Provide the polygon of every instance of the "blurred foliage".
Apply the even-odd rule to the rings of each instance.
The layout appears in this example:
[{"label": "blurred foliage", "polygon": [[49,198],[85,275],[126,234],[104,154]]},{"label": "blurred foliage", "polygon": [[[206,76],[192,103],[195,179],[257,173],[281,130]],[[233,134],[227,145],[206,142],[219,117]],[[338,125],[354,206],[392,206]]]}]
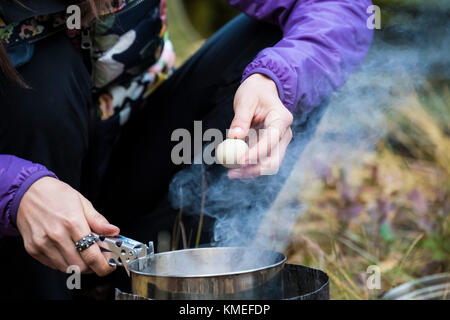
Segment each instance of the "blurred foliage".
[{"label": "blurred foliage", "polygon": [[238,14],[237,10],[230,6],[227,0],[184,0],[184,4],[188,15],[192,24],[195,27],[202,37],[207,38]]},{"label": "blurred foliage", "polygon": [[168,7],[169,29],[170,34],[177,56],[177,67],[181,64],[200,48],[204,41],[238,13],[234,8],[230,6],[226,0],[171,0],[167,2]]},{"label": "blurred foliage", "polygon": [[[386,138],[378,143],[376,152],[367,155],[362,168],[356,166],[350,170],[317,164],[316,181],[306,194],[302,193],[300,197],[308,206],[293,234],[291,246],[288,251],[289,262],[314,266],[326,270],[330,276],[332,297],[338,299],[356,299],[379,298],[388,290],[400,284],[426,275],[450,271],[450,137],[449,133],[450,115],[450,90],[448,84],[427,82],[416,94],[405,98],[389,118],[389,132]],[[368,265],[378,265],[382,270],[382,291],[369,291],[366,286]]]},{"label": "blurred foliage", "polygon": [[446,0],[372,0],[373,4],[380,6],[380,8],[393,7],[399,7],[415,9],[428,10],[437,10],[450,9],[450,1]]}]

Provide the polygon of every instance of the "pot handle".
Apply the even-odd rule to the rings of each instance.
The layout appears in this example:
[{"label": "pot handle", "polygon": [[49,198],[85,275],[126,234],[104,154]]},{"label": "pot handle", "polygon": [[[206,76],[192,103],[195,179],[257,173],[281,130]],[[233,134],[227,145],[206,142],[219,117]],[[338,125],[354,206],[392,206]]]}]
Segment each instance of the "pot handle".
[{"label": "pot handle", "polygon": [[148,246],[143,243],[137,241],[120,235],[115,236],[111,237],[99,235],[95,235],[97,242],[103,251],[108,252],[109,260],[109,264],[114,267],[116,266],[120,266],[124,267],[129,277],[130,274],[128,266],[133,261],[137,259],[142,258],[154,253],[153,242],[149,242]]}]

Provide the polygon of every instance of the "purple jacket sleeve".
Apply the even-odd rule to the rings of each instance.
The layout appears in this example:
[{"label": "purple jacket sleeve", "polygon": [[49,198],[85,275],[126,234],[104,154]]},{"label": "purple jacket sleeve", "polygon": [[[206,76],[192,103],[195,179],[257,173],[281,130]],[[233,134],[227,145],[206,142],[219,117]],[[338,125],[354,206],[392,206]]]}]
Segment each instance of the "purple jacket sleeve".
[{"label": "purple jacket sleeve", "polygon": [[285,106],[292,112],[304,113],[309,111],[330,96],[332,92],[344,84],[350,74],[366,55],[372,41],[373,31],[368,28],[366,22],[369,16],[366,12],[368,8],[373,3],[369,0],[229,0],[230,4],[252,17],[279,25],[283,32],[283,39],[273,47],[267,48],[260,52],[253,62],[249,64],[244,72],[243,80],[255,73],[261,73],[271,78],[277,85],[280,97]]},{"label": "purple jacket sleeve", "polygon": [[55,174],[46,169],[44,166],[37,164],[9,155],[0,155],[0,237],[11,236],[15,236],[19,235],[16,225],[17,212],[22,198],[24,194],[35,181],[45,176],[50,176],[56,178]]}]

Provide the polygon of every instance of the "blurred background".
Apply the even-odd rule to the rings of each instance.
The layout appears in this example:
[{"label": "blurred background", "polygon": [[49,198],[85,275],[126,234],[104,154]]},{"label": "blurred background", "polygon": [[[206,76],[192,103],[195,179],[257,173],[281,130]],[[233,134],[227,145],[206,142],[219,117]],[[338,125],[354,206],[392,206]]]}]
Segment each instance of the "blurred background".
[{"label": "blurred background", "polygon": [[[360,71],[352,77],[346,86],[335,95],[314,139],[302,157],[271,211],[268,221],[271,225],[282,224],[279,213],[291,208],[299,211],[298,219],[288,238],[288,246],[284,249],[291,263],[301,264],[326,270],[331,280],[331,298],[336,299],[377,299],[396,286],[426,276],[450,271],[450,95],[449,26],[450,0],[379,0],[374,2],[382,9],[382,29],[376,31],[374,43]],[[238,13],[226,0],[169,0],[169,30],[177,55],[179,65],[197,50],[207,38]],[[377,265],[381,272],[381,289],[371,291],[365,283],[370,275],[367,271],[369,265]],[[329,155],[323,153],[324,144],[329,143],[339,141],[339,151],[330,162]],[[271,235],[275,238],[286,235],[281,227]],[[301,208],[291,203],[302,203]]]}]

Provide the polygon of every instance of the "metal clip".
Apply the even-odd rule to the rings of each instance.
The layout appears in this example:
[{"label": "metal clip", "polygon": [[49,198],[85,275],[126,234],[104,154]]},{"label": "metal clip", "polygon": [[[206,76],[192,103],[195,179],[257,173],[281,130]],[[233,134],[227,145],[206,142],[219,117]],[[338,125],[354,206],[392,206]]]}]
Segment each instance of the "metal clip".
[{"label": "metal clip", "polygon": [[98,243],[104,250],[110,252],[111,256],[109,260],[109,264],[114,267],[115,266],[123,266],[129,277],[130,273],[128,267],[129,263],[137,259],[142,258],[154,253],[153,242],[149,242],[148,246],[142,243],[126,237],[120,235],[112,237],[108,237],[99,235],[96,235]]},{"label": "metal clip", "polygon": [[86,50],[91,50],[92,45],[92,41],[90,36],[90,32],[88,28],[83,28],[81,32],[81,49]]}]

